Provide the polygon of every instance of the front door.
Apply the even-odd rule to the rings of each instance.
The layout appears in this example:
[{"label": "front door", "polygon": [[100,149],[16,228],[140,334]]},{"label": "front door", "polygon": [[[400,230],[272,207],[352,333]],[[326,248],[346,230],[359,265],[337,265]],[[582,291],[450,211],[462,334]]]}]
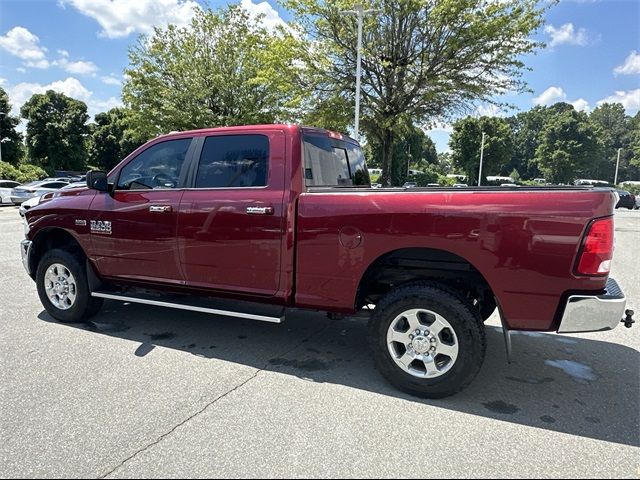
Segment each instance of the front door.
[{"label": "front door", "polygon": [[89,227],[92,240],[93,257],[101,273],[106,276],[127,279],[179,284],[184,283],[177,251],[176,235],[178,212],[181,199],[184,193],[183,184],[187,158],[192,141],[190,137],[157,142],[151,145],[124,165],[119,173],[113,194],[103,193],[97,194],[91,205],[90,223]]},{"label": "front door", "polygon": [[194,162],[191,187],[185,191],[180,204],[178,239],[182,266],[188,286],[273,297],[279,290],[284,222],[283,197],[284,193],[285,133],[269,131],[248,134],[220,134],[209,136],[204,139],[198,162]]}]

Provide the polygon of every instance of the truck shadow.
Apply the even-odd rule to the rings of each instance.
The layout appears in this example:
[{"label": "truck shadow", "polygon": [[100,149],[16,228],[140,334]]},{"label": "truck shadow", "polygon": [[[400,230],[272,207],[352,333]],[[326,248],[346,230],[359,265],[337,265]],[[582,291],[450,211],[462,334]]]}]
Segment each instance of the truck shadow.
[{"label": "truck shadow", "polygon": [[[338,384],[437,407],[543,429],[632,446],[640,445],[640,352],[618,344],[552,334],[514,334],[514,364],[506,363],[501,329],[487,326],[488,347],[486,361],[479,375],[470,387],[456,396],[441,400],[425,400],[406,395],[391,387],[376,371],[366,343],[367,325],[360,317],[331,322],[322,314],[294,311],[283,325],[278,325],[116,302],[106,302],[102,312],[89,323],[67,326],[136,342],[131,354],[143,358],[159,347],[181,350],[200,357],[227,361],[319,382]],[[43,321],[56,323],[45,311],[38,316]]]}]

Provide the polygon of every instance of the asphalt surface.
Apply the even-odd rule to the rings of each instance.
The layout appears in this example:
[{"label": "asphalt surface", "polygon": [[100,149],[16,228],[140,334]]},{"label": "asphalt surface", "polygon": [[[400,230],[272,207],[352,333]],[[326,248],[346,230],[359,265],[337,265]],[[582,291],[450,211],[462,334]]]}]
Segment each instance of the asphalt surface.
[{"label": "asphalt surface", "polygon": [[[70,326],[57,323],[42,309],[33,283],[23,270],[17,246],[24,233],[15,207],[1,207],[0,212],[0,477],[9,477],[351,477],[553,477],[640,477],[640,326],[603,333],[574,335],[536,334],[514,335],[514,363],[507,365],[497,317],[489,321],[487,362],[471,387],[453,398],[436,401],[420,400],[395,391],[376,373],[365,343],[366,325],[361,319],[331,321],[316,313],[298,313],[281,326],[109,301],[90,325]],[[612,272],[629,298],[629,306],[640,312],[640,211],[616,213],[617,249]]]}]

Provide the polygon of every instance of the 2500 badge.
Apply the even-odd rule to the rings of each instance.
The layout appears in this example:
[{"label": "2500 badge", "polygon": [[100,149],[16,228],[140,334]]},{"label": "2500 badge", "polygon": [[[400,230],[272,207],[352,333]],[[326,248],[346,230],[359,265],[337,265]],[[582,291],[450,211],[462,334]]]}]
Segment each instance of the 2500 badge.
[{"label": "2500 badge", "polygon": [[90,220],[90,229],[91,233],[106,234],[110,235],[112,232],[112,225],[110,221],[102,221]]}]

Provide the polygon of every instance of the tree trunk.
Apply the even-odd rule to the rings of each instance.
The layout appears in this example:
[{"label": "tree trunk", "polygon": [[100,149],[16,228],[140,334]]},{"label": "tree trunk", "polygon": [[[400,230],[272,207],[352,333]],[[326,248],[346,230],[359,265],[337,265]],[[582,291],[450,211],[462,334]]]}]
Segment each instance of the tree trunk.
[{"label": "tree trunk", "polygon": [[393,142],[394,138],[393,131],[388,128],[383,129],[382,142],[382,175],[379,181],[383,187],[387,187],[391,186],[392,170],[392,164]]}]

